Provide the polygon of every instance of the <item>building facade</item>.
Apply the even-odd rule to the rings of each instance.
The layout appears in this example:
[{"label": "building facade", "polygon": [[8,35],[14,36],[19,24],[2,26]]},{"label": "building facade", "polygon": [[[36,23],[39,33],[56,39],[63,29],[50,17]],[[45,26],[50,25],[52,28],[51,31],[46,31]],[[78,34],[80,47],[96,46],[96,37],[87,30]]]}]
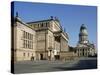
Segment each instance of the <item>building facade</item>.
[{"label": "building facade", "polygon": [[13,33],[12,40],[13,40],[12,43],[12,58],[14,61],[29,60],[58,60],[62,58],[60,57],[64,54],[62,53],[67,53],[67,55],[69,50],[68,43],[68,39],[69,41],[68,34],[63,31],[65,30],[63,30],[59,20],[58,19],[51,16],[51,18],[50,19],[38,21],[25,23],[18,17],[18,14],[14,19],[12,23],[12,35]]},{"label": "building facade", "polygon": [[30,27],[34,30],[36,31],[37,45],[36,49],[37,47],[36,54],[37,55],[36,58],[37,56],[39,60],[42,59],[47,59],[49,58],[51,60],[60,59],[60,52],[63,51],[68,51],[68,37],[67,33],[64,32],[62,28],[58,19],[56,18],[51,17],[50,19],[46,20],[37,21],[33,22],[29,22],[27,23],[29,27]]},{"label": "building facade", "polygon": [[13,40],[12,41],[13,46],[12,47],[12,57],[14,60],[15,61],[26,60],[30,60],[34,55],[35,57],[36,43],[36,39],[35,41],[36,37],[36,32],[27,26],[27,24],[21,21],[22,20],[18,17],[15,17],[14,19],[14,23],[12,27],[13,36],[12,37]]},{"label": "building facade", "polygon": [[88,39],[88,34],[86,26],[83,24],[82,24],[80,28],[79,39],[79,41],[76,47],[75,48],[75,53],[79,54],[77,55],[81,57],[82,56],[86,56],[86,57],[90,56],[94,56],[95,54],[95,48],[94,44],[90,43]]}]

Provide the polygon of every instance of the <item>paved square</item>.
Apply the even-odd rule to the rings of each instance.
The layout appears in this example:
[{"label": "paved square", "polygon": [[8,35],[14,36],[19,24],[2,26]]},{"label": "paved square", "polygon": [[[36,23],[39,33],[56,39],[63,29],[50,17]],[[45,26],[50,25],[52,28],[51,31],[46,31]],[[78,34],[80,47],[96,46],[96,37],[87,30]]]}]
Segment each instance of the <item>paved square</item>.
[{"label": "paved square", "polygon": [[97,68],[97,59],[95,58],[86,58],[88,59],[84,58],[79,59],[81,60],[67,61],[49,61],[45,60],[35,61],[26,61],[16,62],[14,65],[15,74],[16,73],[30,73],[41,72],[45,72],[60,71],[75,70],[84,69],[93,69]]}]

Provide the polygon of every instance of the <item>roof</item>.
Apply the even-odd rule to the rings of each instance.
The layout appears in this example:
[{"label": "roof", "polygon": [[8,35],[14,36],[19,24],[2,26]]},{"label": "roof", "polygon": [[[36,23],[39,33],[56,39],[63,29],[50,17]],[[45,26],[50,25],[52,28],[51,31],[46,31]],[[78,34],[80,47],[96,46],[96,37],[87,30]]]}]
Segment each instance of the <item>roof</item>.
[{"label": "roof", "polygon": [[58,21],[54,19],[47,19],[45,20],[41,20],[37,21],[27,22],[27,24],[36,23],[41,22],[52,21]]}]

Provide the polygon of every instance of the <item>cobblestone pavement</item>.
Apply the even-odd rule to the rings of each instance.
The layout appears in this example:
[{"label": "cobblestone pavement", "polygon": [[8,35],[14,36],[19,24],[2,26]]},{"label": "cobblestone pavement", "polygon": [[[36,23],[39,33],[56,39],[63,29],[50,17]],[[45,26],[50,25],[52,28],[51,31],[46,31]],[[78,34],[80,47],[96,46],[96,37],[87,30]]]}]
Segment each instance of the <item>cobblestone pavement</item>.
[{"label": "cobblestone pavement", "polygon": [[16,62],[14,66],[15,66],[14,69],[15,71],[14,72],[18,74],[19,73],[30,73],[41,72],[45,72],[60,71],[74,70],[87,69],[93,69],[97,68],[97,59],[95,58],[80,58],[79,60],[69,61],[49,61],[45,60],[35,61],[26,61]]}]

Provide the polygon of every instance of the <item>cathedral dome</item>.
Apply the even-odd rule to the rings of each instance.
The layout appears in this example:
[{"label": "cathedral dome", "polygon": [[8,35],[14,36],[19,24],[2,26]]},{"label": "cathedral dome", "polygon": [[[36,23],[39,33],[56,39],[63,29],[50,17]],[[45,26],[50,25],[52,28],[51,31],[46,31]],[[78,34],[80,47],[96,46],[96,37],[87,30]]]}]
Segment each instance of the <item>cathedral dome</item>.
[{"label": "cathedral dome", "polygon": [[80,30],[85,29],[87,29],[83,23],[80,28]]},{"label": "cathedral dome", "polygon": [[80,28],[80,35],[88,35],[87,29],[83,23],[82,26]]}]

